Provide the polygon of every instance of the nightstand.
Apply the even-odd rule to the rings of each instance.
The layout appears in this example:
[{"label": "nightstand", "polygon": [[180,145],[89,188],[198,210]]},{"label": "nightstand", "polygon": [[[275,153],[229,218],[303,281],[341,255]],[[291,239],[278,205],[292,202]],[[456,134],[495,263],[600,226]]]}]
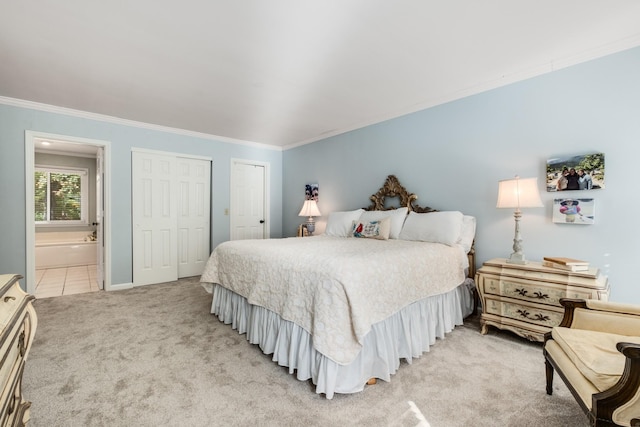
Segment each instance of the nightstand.
[{"label": "nightstand", "polygon": [[607,300],[609,293],[608,279],[595,268],[586,271],[572,272],[543,266],[540,262],[529,262],[523,265],[507,263],[505,258],[497,258],[484,263],[476,274],[476,283],[482,305],[481,322],[481,334],[486,334],[490,325],[513,332],[532,341],[543,341],[544,334],[560,323],[565,311],[559,302],[560,298],[571,298]]}]

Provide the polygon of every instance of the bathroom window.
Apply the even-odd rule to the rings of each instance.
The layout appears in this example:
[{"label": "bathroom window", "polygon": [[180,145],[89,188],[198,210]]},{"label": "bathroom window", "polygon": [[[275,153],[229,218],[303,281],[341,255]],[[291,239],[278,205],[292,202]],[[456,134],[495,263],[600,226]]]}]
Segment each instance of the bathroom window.
[{"label": "bathroom window", "polygon": [[41,225],[49,224],[56,225],[87,225],[88,188],[88,173],[87,169],[56,168],[38,165],[35,169],[35,216],[36,224]]}]

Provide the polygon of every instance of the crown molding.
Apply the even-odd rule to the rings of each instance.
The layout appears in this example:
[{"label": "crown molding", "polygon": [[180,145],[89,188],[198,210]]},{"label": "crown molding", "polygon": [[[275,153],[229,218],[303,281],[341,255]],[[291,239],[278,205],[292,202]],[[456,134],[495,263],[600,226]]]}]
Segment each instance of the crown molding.
[{"label": "crown molding", "polygon": [[277,151],[283,151],[282,147],[251,141],[240,140],[226,137],[165,126],[136,121],[122,118],[79,110],[31,101],[8,97],[0,96],[0,104],[29,109],[59,114],[81,118],[145,129],[210,140]]},{"label": "crown molding", "polygon": [[640,46],[640,33],[632,36],[599,46],[591,48],[579,53],[561,58],[552,59],[544,63],[531,66],[523,70],[505,75],[464,88],[441,97],[427,99],[421,102],[382,116],[339,129],[335,129],[305,140],[283,146],[236,139],[171,127],[147,123],[42,103],[0,96],[0,104],[60,114],[82,118],[175,134],[264,149],[279,151],[283,151],[326,139],[358,129],[410,114],[443,104],[521,81],[609,55]]}]

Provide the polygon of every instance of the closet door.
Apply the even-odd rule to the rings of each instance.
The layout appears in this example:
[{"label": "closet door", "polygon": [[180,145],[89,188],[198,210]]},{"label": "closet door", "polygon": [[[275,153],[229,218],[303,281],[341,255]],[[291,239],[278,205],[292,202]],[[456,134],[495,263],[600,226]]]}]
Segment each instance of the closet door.
[{"label": "closet door", "polygon": [[178,279],[177,253],[178,249],[177,240],[177,213],[176,186],[177,180],[176,165],[177,161],[175,156],[144,152],[132,151],[132,209],[133,231],[133,282],[135,286],[173,281]]},{"label": "closet door", "polygon": [[246,163],[243,161],[232,162],[231,203],[231,240],[252,239],[264,239],[266,236],[266,231],[267,223],[265,215],[265,166],[257,164]]},{"label": "closet door", "polygon": [[209,255],[210,241],[210,180],[211,162],[206,160],[183,158],[177,158],[177,165],[178,210],[177,217],[178,249],[178,278],[201,275]]}]

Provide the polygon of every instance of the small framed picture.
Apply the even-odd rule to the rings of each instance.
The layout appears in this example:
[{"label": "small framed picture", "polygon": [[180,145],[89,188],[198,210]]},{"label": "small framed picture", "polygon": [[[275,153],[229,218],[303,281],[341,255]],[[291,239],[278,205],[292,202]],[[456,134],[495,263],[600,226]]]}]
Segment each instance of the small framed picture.
[{"label": "small framed picture", "polygon": [[605,172],[604,153],[592,153],[579,155],[559,157],[548,159],[547,164],[546,177],[546,186],[548,192],[562,191],[604,189]]},{"label": "small framed picture", "polygon": [[555,223],[572,224],[585,225],[594,224],[595,216],[595,201],[591,198],[578,198],[574,199],[568,198],[558,198],[554,200],[552,221]]},{"label": "small framed picture", "polygon": [[319,197],[319,185],[317,184],[306,184],[305,187],[305,200],[313,200],[317,202]]}]

